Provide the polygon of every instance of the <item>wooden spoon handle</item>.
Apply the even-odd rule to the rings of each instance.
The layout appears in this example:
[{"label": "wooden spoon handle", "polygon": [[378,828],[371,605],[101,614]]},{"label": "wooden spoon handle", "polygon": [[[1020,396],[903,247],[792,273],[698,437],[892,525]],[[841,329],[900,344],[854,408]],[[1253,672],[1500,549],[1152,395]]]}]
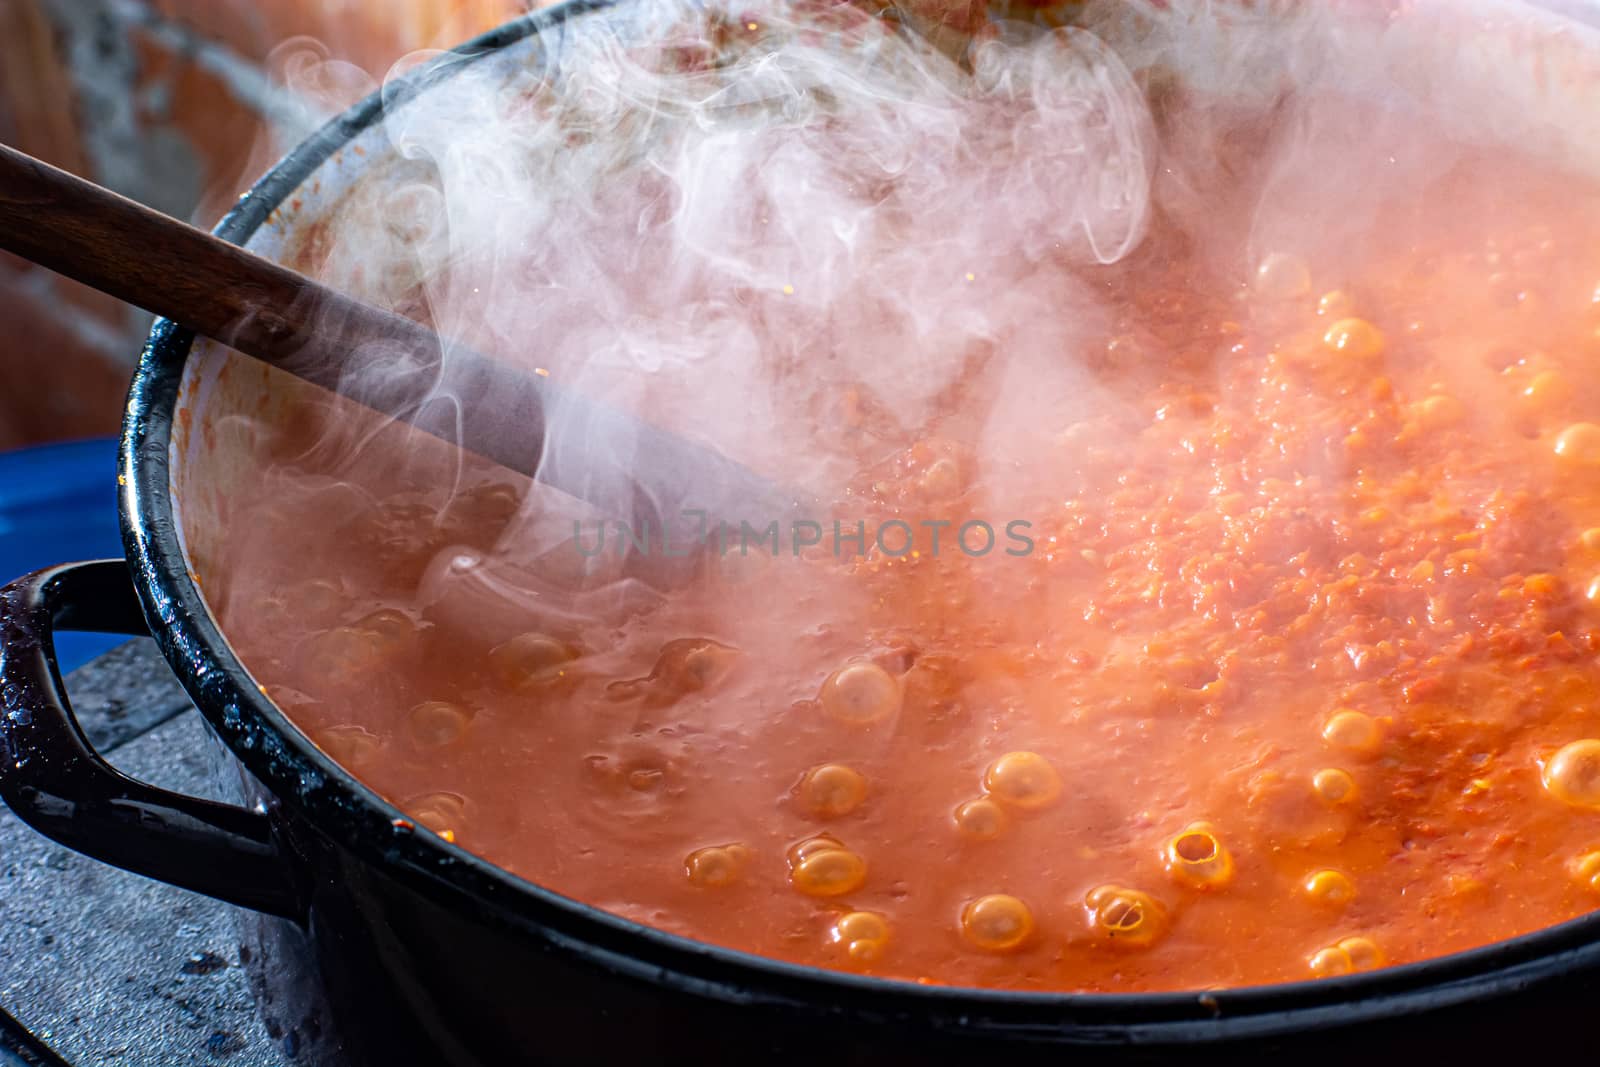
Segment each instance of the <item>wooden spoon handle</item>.
[{"label": "wooden spoon handle", "polygon": [[[706,447],[468,348],[453,345],[446,363],[440,338],[421,323],[366,304],[197,229],[0,144],[0,247],[187,328],[590,502],[611,514],[645,520],[664,530],[686,509],[702,509],[716,519],[785,511],[794,495]],[[559,419],[559,449],[545,439],[552,419]]]},{"label": "wooden spoon handle", "polygon": [[0,144],[0,247],[66,276],[270,363],[286,364],[302,353],[315,332],[319,348],[334,352],[349,351],[356,340],[408,337],[420,347],[438,349],[436,337],[422,325],[359,302],[207,233]]}]

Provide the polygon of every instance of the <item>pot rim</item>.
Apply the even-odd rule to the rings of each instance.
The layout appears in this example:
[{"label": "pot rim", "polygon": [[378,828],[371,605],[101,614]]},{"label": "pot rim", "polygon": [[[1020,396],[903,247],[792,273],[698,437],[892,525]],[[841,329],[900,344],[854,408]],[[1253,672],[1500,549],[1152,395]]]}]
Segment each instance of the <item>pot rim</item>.
[{"label": "pot rim", "polygon": [[[181,381],[195,336],[167,320],[155,322],[127,397],[119,461],[120,507],[124,545],[135,586],[163,655],[217,735],[283,807],[347,852],[422,892],[473,897],[512,925],[605,968],[701,995],[753,1005],[783,1003],[885,1021],[914,1012],[954,1031],[981,1032],[1005,1029],[1037,1041],[1105,1045],[1222,1041],[1402,1016],[1554,980],[1578,968],[1600,968],[1600,911],[1518,937],[1450,955],[1340,978],[1187,992],[1129,993],[1034,992],[936,985],[803,966],[694,940],[633,922],[527,881],[406,821],[404,815],[316,748],[263,692],[234,653],[207,608],[180,545],[170,492],[170,438]],[[386,113],[489,55],[581,16],[618,6],[626,0],[567,0],[512,21],[391,83],[324,126],[261,178],[214,230],[225,239],[243,244],[327,159]]]}]

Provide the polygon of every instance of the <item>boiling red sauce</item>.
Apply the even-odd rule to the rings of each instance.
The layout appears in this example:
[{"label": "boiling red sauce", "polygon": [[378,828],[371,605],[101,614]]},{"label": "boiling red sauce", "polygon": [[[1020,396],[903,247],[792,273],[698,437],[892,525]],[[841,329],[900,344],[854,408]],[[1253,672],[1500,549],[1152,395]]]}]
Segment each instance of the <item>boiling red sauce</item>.
[{"label": "boiling red sauce", "polygon": [[[267,691],[318,745],[423,826],[535,883],[663,930],[803,964],[942,984],[1116,992],[1262,984],[1424,959],[1542,928],[1600,906],[1600,383],[1600,268],[1589,192],[1476,158],[1402,210],[1405,239],[1329,265],[1275,256],[1253,275],[1162,221],[1130,261],[1091,274],[1114,311],[1072,360],[1093,396],[1040,395],[1023,448],[998,463],[985,430],[993,384],[981,347],[920,423],[897,421],[892,401],[841,379],[800,420],[855,472],[825,502],[844,529],[902,519],[919,531],[915,554],[809,548],[798,557],[732,553],[666,593],[589,579],[570,545],[535,565],[516,546],[549,499],[518,478],[391,425],[354,455],[309,444],[365,416],[308,396],[303,420],[276,428],[273,462],[226,556],[199,568],[232,642]],[[1502,166],[1519,205],[1463,218],[1461,184]],[[980,559],[951,548],[957,526],[976,517],[997,527],[997,548]],[[924,519],[953,520],[934,553]],[[483,589],[541,589],[510,602]],[[1021,519],[1032,553],[1004,532]]]}]

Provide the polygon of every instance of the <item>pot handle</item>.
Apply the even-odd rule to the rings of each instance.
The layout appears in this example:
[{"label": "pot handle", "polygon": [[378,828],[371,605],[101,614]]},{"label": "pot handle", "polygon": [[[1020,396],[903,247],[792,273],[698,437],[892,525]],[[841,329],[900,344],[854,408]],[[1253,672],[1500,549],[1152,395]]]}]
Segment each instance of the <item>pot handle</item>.
[{"label": "pot handle", "polygon": [[124,776],[93,750],[69,706],[55,657],[53,636],[57,629],[142,636],[149,632],[124,561],[119,559],[65,565],[37,572],[0,590],[0,796],[28,825],[59,843],[98,860],[243,907],[301,921],[308,911],[289,856],[276,838],[264,813],[170,792]]}]

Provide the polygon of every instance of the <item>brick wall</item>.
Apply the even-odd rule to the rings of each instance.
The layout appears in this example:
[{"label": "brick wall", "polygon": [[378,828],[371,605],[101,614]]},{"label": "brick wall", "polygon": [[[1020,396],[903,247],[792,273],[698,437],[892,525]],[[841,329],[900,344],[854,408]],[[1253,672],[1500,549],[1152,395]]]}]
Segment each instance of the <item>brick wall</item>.
[{"label": "brick wall", "polygon": [[[285,145],[301,137],[326,110],[362,93],[398,58],[419,48],[451,46],[524,10],[528,0],[0,0],[0,140],[183,218],[209,225]],[[0,448],[114,431],[145,321],[136,312],[0,254]],[[315,100],[284,89],[278,75],[309,48],[350,64]]]}]

